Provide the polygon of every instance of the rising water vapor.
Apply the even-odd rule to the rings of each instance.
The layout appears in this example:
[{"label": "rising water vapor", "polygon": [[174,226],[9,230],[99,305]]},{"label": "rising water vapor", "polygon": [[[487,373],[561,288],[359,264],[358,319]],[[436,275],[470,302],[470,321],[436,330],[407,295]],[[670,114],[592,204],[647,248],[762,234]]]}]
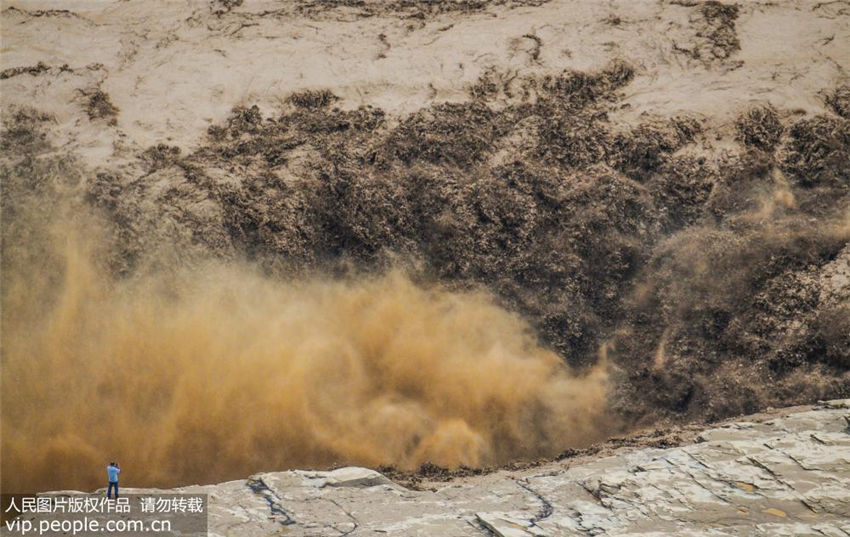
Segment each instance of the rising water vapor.
[{"label": "rising water vapor", "polygon": [[[541,347],[520,317],[498,308],[485,293],[455,293],[416,284],[400,271],[355,280],[305,279],[284,282],[262,276],[247,265],[216,262],[117,281],[92,262],[91,228],[85,242],[67,226],[52,234],[51,248],[41,245],[25,264],[8,263],[4,274],[2,384],[2,485],[5,492],[64,488],[91,489],[101,485],[103,468],[110,459],[121,461],[128,485],[167,486],[244,477],[255,471],[340,464],[391,465],[410,469],[428,460],[443,466],[500,464],[518,458],[546,455],[599,438],[607,375],[602,365],[579,377],[570,373],[556,354]],[[53,284],[35,285],[43,277],[34,261],[48,265],[50,257],[59,269]]]}]

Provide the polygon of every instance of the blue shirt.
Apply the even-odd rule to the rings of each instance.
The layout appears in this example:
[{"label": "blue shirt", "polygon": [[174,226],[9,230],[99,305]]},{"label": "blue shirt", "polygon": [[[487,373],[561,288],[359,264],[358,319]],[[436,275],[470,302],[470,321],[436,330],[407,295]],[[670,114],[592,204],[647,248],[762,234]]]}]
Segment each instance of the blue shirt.
[{"label": "blue shirt", "polygon": [[118,475],[121,470],[117,467],[111,465],[107,467],[109,482],[118,482]]}]

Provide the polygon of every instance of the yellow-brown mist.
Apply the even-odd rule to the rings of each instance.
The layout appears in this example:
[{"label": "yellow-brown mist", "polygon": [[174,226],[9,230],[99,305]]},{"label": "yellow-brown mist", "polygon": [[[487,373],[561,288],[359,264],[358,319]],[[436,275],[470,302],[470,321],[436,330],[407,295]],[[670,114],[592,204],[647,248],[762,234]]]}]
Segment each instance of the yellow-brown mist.
[{"label": "yellow-brown mist", "polygon": [[84,243],[59,232],[61,270],[48,285],[39,265],[4,276],[2,383],[2,485],[5,492],[67,488],[92,489],[102,485],[107,461],[119,460],[125,485],[174,485],[244,477],[255,471],[346,464],[415,466],[427,460],[444,466],[500,464],[519,457],[541,456],[598,439],[606,389],[604,365],[575,377],[555,354],[539,346],[522,319],[498,307],[483,293],[459,293],[417,285],[399,271],[360,280],[302,279],[284,282],[263,277],[247,266],[211,262],[192,269],[115,281],[89,261],[97,256]]}]

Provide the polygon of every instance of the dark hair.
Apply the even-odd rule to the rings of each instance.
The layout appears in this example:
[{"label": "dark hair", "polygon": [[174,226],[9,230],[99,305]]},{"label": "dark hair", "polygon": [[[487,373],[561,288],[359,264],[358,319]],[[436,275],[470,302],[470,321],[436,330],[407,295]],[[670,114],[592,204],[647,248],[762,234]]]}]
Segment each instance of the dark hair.
[{"label": "dark hair", "polygon": [[110,466],[115,466],[115,462],[113,460],[111,463],[110,461]]}]

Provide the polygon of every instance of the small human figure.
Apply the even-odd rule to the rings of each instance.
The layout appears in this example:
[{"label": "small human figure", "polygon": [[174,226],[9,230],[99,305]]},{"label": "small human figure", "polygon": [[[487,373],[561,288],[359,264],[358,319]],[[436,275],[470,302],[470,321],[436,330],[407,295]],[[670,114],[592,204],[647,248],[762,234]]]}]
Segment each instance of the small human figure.
[{"label": "small human figure", "polygon": [[111,492],[114,487],[115,495],[115,499],[119,498],[118,497],[118,475],[121,471],[120,466],[115,462],[110,462],[107,468],[108,479],[109,483],[108,482],[107,498],[110,498]]}]

